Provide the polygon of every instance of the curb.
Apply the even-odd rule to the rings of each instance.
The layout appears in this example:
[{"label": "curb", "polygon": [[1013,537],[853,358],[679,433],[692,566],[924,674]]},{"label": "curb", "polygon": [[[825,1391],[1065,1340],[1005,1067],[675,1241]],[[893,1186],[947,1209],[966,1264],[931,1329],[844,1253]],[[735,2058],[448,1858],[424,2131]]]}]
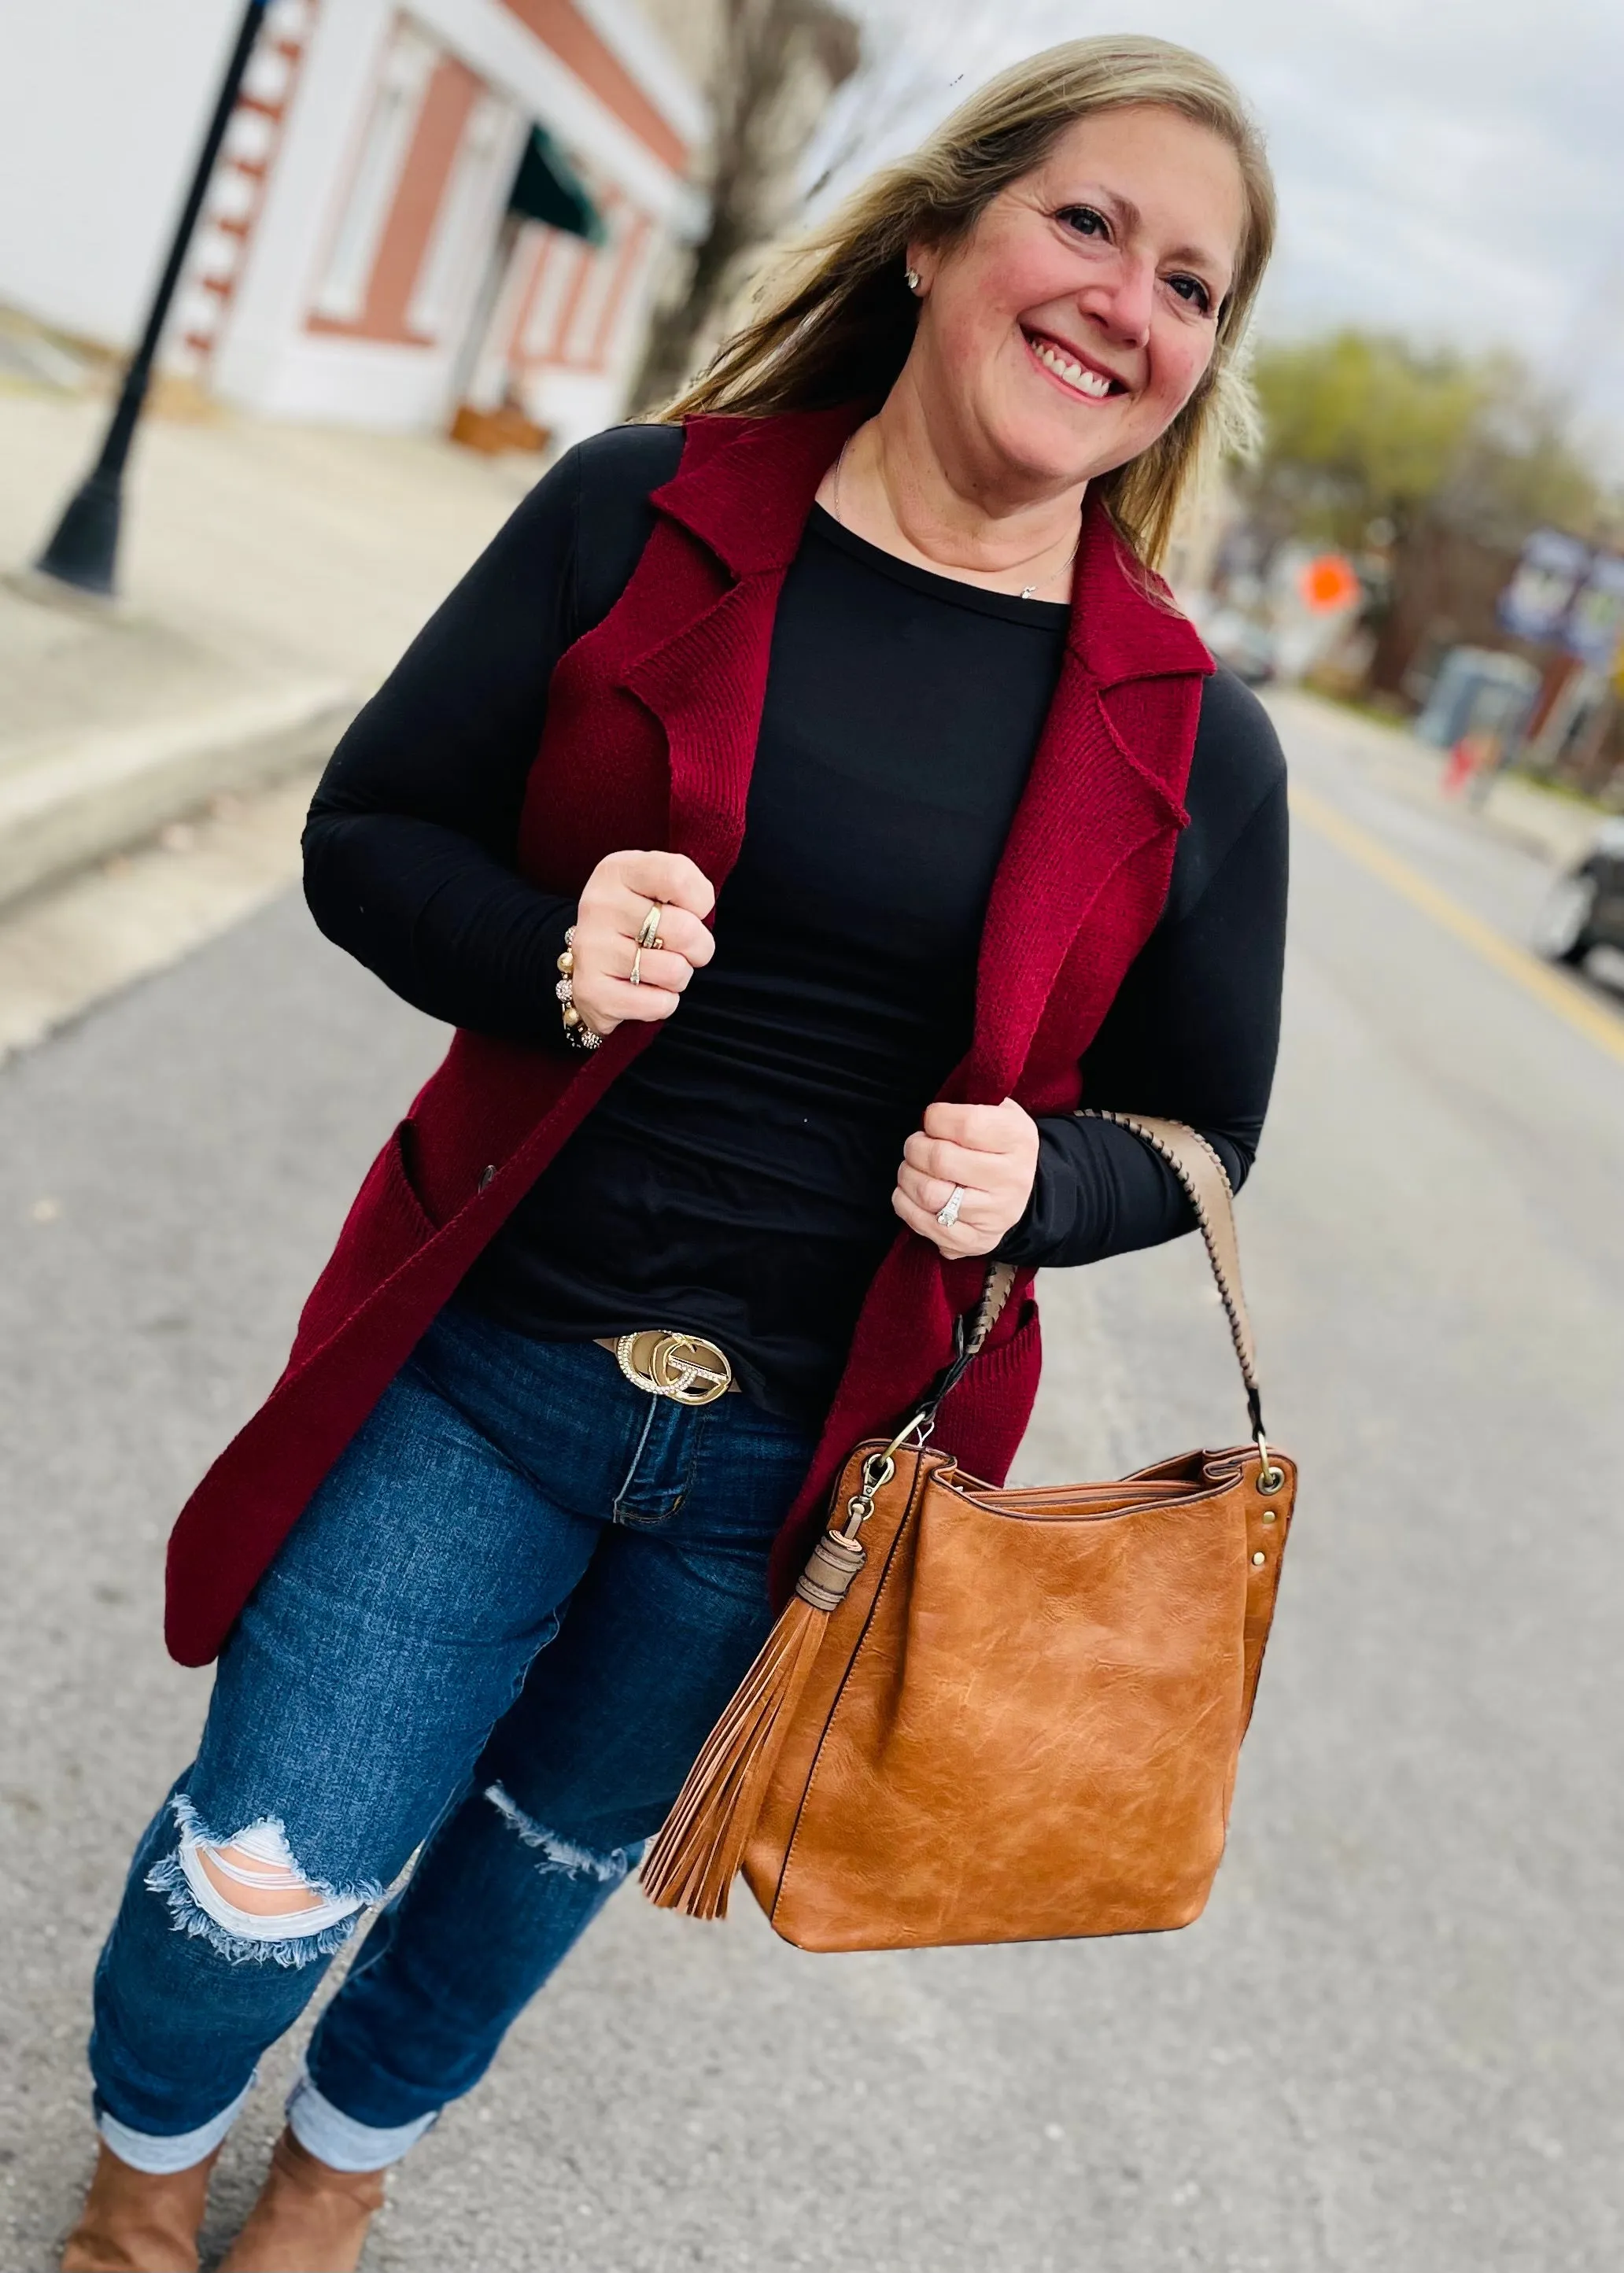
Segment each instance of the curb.
[{"label": "curb", "polygon": [[184,721],[99,732],[6,764],[0,754],[0,907],[127,847],[214,796],[259,787],[326,756],[359,706],[353,691],[333,684],[305,684],[222,704]]}]

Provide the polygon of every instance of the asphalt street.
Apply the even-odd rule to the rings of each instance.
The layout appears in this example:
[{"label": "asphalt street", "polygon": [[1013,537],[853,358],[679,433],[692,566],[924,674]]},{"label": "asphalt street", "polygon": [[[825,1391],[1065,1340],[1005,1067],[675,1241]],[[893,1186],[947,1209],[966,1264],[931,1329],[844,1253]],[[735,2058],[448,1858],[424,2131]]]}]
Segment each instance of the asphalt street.
[{"label": "asphalt street", "polygon": [[[1523,851],[1389,780],[1329,724],[1293,709],[1287,741],[1302,786],[1286,1041],[1274,1115],[1240,1217],[1272,1424],[1302,1463],[1303,1493],[1224,1868],[1207,1917],[1171,1938],[838,1959],[778,1945],[746,1902],[720,1930],[658,1916],[626,1892],[516,2030],[487,2086],[452,2111],[398,2175],[367,2260],[370,2273],[1603,2273],[1624,2262],[1624,1829],[1618,1770],[1624,1577],[1617,1445],[1624,1344],[1624,1005],[1598,985],[1547,987],[1481,941],[1522,938],[1545,873]],[[158,1629],[162,1537],[196,1474],[268,1385],[350,1191],[441,1039],[320,940],[292,895],[0,1069],[0,1398],[5,1441],[0,1874],[6,1924],[0,2153],[10,2211],[0,2265],[43,2273],[92,2156],[81,2049],[89,1975],[134,1836],[193,1744],[207,1682],[166,1662]],[[1243,1429],[1222,1317],[1189,1242],[1046,1284],[1046,1389],[1019,1469],[1026,1480],[1106,1473]],[[210,2234],[216,2251],[256,2187],[297,2046],[279,2048],[221,2166]],[[1452,926],[1408,876],[1472,918]]]}]

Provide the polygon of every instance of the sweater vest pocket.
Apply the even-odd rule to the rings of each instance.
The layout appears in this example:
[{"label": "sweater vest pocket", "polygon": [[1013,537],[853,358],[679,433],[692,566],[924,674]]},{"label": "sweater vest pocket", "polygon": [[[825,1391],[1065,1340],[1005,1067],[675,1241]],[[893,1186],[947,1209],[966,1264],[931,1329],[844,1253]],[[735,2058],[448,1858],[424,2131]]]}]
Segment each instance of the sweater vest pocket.
[{"label": "sweater vest pocket", "polygon": [[332,1257],[307,1301],[300,1319],[293,1360],[327,1339],[372,1292],[432,1238],[438,1227],[418,1193],[412,1172],[416,1152],[416,1131],[410,1117],[397,1125],[374,1161],[352,1204]]}]

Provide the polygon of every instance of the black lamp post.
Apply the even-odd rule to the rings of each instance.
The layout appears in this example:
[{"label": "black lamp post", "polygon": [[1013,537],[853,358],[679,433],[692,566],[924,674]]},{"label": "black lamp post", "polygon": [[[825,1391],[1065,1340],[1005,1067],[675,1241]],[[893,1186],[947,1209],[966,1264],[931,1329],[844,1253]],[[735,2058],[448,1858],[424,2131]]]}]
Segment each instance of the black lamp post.
[{"label": "black lamp post", "polygon": [[67,506],[52,536],[35,565],[38,573],[87,593],[106,597],[114,593],[124,467],[148,387],[155,355],[216,161],[268,1],[247,0],[237,41],[141,340],[130,363],[95,464]]}]

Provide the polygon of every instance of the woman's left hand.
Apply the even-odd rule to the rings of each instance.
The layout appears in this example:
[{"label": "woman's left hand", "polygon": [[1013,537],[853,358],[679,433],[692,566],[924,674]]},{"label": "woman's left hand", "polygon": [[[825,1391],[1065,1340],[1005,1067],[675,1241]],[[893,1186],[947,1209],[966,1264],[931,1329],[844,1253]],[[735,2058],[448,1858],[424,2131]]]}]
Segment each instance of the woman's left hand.
[{"label": "woman's left hand", "polygon": [[[1039,1154],[1038,1124],[1011,1099],[999,1105],[934,1104],[926,1110],[923,1128],[907,1138],[892,1204],[901,1219],[951,1258],[984,1255],[993,1250],[1024,1214],[1035,1180]],[[964,1194],[956,1222],[946,1228],[936,1219],[958,1185]]]}]

